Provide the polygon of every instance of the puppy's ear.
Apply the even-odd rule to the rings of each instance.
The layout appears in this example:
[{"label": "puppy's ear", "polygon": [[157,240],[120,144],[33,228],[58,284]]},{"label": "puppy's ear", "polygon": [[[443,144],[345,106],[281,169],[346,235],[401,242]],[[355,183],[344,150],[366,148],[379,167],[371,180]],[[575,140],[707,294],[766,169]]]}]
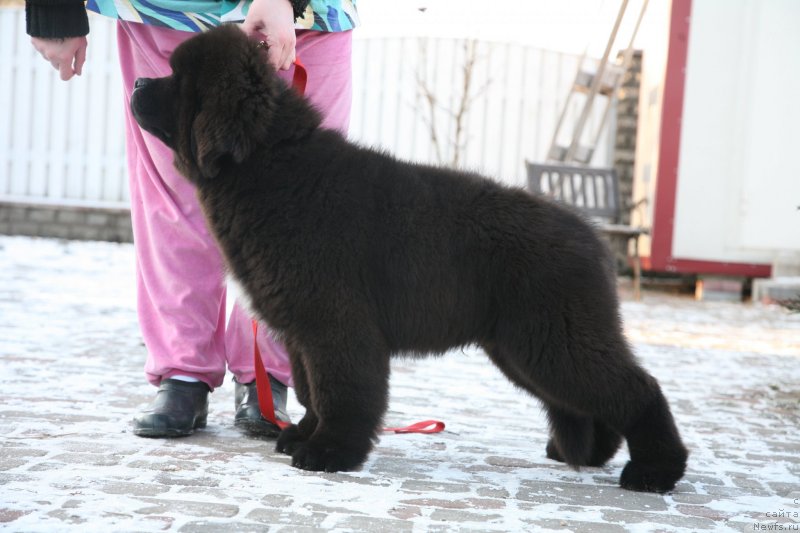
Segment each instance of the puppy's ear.
[{"label": "puppy's ear", "polygon": [[265,138],[273,116],[279,91],[279,80],[267,65],[254,45],[245,39],[246,44],[223,72],[205,88],[200,110],[193,120],[191,131],[191,150],[200,173],[207,178],[214,178],[224,165],[231,162],[235,164],[242,163]]},{"label": "puppy's ear", "polygon": [[222,165],[228,160],[234,163],[242,163],[251,152],[254,140],[250,136],[246,130],[245,118],[235,116],[235,111],[231,110],[230,114],[216,113],[205,111],[197,115],[191,128],[191,149],[197,166],[202,175],[207,178],[213,178],[218,174]]}]

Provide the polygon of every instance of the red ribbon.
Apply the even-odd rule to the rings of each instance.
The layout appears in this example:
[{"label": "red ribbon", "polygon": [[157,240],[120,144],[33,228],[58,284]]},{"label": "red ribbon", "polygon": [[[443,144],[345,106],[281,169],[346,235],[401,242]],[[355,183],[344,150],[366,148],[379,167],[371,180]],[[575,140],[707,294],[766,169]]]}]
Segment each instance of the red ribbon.
[{"label": "red ribbon", "polygon": [[[283,429],[289,425],[288,423],[278,420],[275,415],[269,376],[263,363],[257,341],[257,323],[254,319],[252,322],[254,338],[254,352],[257,395],[262,416],[268,421]],[[384,432],[393,432],[397,434],[410,433],[421,433],[426,434],[442,432],[446,426],[442,421],[427,420],[403,427],[384,428]],[[305,92],[307,81],[307,72],[300,59],[296,58],[294,62],[295,69],[293,74],[292,85],[302,96]]]},{"label": "red ribbon", "polygon": [[403,427],[394,427],[384,428],[383,431],[388,432],[393,432],[397,434],[412,433],[430,434],[435,433],[439,433],[445,429],[445,425],[443,422],[434,420],[426,420]]},{"label": "red ribbon", "polygon": [[[286,428],[289,424],[285,422],[278,420],[275,415],[269,376],[262,361],[261,355],[257,340],[257,322],[253,319],[252,326],[254,337],[254,353],[256,380],[256,386],[259,405],[262,416],[268,421],[282,429]],[[426,434],[439,433],[445,429],[445,425],[443,422],[434,420],[426,420],[402,427],[392,427],[383,429],[384,432],[393,432],[397,434],[415,433]]]},{"label": "red ribbon", "polygon": [[306,69],[300,59],[296,58],[294,62],[294,72],[292,82],[292,86],[302,95],[306,94],[305,93],[308,78]]},{"label": "red ribbon", "polygon": [[291,424],[278,420],[275,415],[273,401],[273,397],[271,389],[269,377],[262,360],[257,340],[257,323],[254,319],[252,323],[254,338],[254,351],[256,382],[256,387],[259,405],[262,416],[268,421],[282,429],[287,427]]},{"label": "red ribbon", "polygon": [[[273,397],[269,377],[262,360],[257,340],[257,322],[253,319],[252,324],[254,339],[254,353],[256,380],[256,387],[259,405],[262,416],[268,421],[282,429],[291,425],[277,419],[274,412]],[[307,81],[307,73],[305,67],[297,57],[294,62],[295,68],[292,81],[292,85],[302,96],[305,92]]]}]

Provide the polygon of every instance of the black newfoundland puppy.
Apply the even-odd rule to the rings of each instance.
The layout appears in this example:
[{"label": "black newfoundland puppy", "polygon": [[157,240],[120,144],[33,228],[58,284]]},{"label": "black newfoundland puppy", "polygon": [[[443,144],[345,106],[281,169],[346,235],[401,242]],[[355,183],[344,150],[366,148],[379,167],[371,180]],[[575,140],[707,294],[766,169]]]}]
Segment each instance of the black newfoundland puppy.
[{"label": "black newfoundland puppy", "polygon": [[543,401],[552,430],[546,456],[576,467],[604,465],[627,438],[631,458],[621,475],[622,488],[660,492],[672,490],[685,471],[687,454],[659,385],[636,361],[622,333],[614,281],[605,247],[589,224],[564,207],[470,173],[403,162],[383,153],[349,143],[341,134],[320,128],[320,115],[266,64],[264,52],[236,26],[224,26],[197,36],[178,47],[171,58],[172,76],[137,80],[131,104],[138,123],[174,150],[176,167],[197,187],[199,199],[232,273],[249,296],[255,313],[281,335],[289,351],[297,398],[307,411],[300,422],[282,431],[276,448],[292,456],[292,465],[309,470],[352,470],[364,462],[379,431],[387,405],[391,355],[438,353],[469,344],[479,345],[511,382]]}]

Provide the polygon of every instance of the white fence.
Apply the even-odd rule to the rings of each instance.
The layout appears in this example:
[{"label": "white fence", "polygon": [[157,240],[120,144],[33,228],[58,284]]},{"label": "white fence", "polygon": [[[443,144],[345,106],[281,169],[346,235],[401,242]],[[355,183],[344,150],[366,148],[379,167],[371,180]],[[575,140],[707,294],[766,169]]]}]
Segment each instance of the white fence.
[{"label": "white fence", "polygon": [[[457,154],[458,165],[481,171],[508,184],[524,185],[524,159],[542,160],[576,69],[578,57],[519,45],[431,38],[359,39],[356,31],[354,46],[354,104],[349,137],[364,144],[380,146],[408,160],[452,163]],[[123,101],[116,55],[114,22],[101,17],[93,17],[88,60],[82,77],[63,83],[53,68],[35,53],[26,34],[23,9],[0,9],[0,200],[36,203],[72,203],[113,206],[128,205],[128,192],[125,167]],[[606,165],[610,160],[608,125],[593,164]],[[464,66],[472,60],[469,85],[464,82]],[[431,141],[434,126],[439,145]],[[456,133],[460,109],[460,135]]]}]

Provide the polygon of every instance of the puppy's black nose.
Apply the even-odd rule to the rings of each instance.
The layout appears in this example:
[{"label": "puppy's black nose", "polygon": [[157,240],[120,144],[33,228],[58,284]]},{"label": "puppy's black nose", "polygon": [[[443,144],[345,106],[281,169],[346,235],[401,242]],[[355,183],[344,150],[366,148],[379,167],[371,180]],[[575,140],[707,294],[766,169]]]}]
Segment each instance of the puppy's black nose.
[{"label": "puppy's black nose", "polygon": [[153,81],[152,79],[148,78],[137,78],[134,83],[134,89],[138,89],[143,87]]}]

